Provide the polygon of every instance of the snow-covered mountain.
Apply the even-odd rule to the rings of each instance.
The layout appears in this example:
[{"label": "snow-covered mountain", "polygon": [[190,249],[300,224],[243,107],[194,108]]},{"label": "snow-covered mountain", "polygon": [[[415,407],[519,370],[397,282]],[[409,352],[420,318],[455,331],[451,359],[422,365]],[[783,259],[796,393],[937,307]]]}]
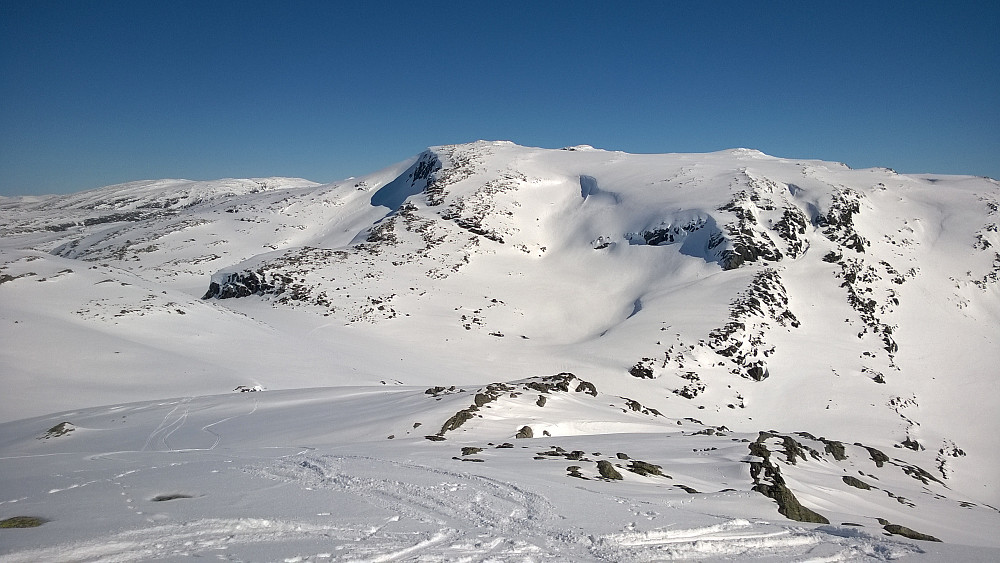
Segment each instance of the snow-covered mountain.
[{"label": "snow-covered mountain", "polygon": [[[554,150],[483,141],[435,148],[378,173],[325,186],[298,179],[137,182],[66,196],[0,198],[0,364],[7,392],[0,399],[0,415],[1,517],[36,505],[52,521],[3,548],[11,560],[80,557],[87,552],[124,559],[208,552],[184,543],[195,529],[219,545],[232,529],[253,529],[230,543],[245,554],[277,554],[302,544],[315,560],[364,557],[634,560],[725,557],[887,559],[910,555],[996,558],[1000,545],[990,532],[1000,524],[1000,414],[1000,232],[1000,184],[989,178],[899,174],[887,169],[852,170],[840,163],[779,159],[746,148],[707,154],[634,155],[582,146]],[[183,494],[232,502],[244,490],[267,490],[275,481],[306,488],[296,497],[342,501],[356,489],[375,495],[368,508],[397,519],[356,540],[374,516],[355,506],[330,525],[330,511],[303,515],[266,494],[220,516],[212,500],[179,503],[161,519],[111,523],[123,545],[164,536],[162,551],[100,550],[108,525],[61,516],[55,496],[102,503],[82,482],[141,488],[126,468],[139,465],[146,501],[164,492],[155,475],[213,486],[192,467],[239,474],[240,485]],[[938,537],[953,547],[902,538],[896,524]],[[320,537],[349,520],[338,547],[322,548]],[[69,543],[46,541],[44,532],[62,525]],[[267,393],[229,394],[235,388],[266,389]]]}]

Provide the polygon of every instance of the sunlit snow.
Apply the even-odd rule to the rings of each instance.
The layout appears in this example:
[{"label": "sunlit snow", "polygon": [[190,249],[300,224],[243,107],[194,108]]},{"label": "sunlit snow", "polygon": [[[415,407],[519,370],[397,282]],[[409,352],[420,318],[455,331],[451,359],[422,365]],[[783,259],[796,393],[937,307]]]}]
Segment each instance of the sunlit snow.
[{"label": "sunlit snow", "polygon": [[[33,516],[47,521],[36,528],[0,528],[0,561],[122,561],[200,557],[260,561],[536,561],[765,560],[774,561],[995,560],[1000,558],[998,370],[1000,363],[1000,184],[978,177],[901,175],[887,169],[853,170],[838,163],[782,159],[744,148],[705,154],[634,155],[579,146],[553,150],[482,141],[434,148],[376,174],[327,185],[287,178],[136,182],[65,196],[0,198],[0,517]],[[942,541],[907,538],[899,526]]]}]

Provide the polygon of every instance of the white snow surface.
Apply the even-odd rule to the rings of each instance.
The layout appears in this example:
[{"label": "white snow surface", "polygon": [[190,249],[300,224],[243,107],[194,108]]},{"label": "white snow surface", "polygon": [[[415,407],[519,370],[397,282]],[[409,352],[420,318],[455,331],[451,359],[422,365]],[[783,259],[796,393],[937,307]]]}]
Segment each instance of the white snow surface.
[{"label": "white snow surface", "polygon": [[[125,561],[198,557],[258,561],[541,561],[762,560],[771,561],[1000,560],[1000,437],[1000,345],[1000,183],[984,177],[897,174],[889,169],[852,170],[838,163],[781,159],[745,148],[706,154],[634,155],[582,146],[553,150],[482,141],[434,148],[376,174],[327,185],[287,178],[136,182],[65,196],[0,198],[0,518],[35,515],[48,521],[38,528],[0,529],[0,561]],[[780,483],[828,523],[790,520],[763,491]],[[890,534],[888,522],[942,539],[942,543]],[[598,462],[624,478],[602,479]]]}]

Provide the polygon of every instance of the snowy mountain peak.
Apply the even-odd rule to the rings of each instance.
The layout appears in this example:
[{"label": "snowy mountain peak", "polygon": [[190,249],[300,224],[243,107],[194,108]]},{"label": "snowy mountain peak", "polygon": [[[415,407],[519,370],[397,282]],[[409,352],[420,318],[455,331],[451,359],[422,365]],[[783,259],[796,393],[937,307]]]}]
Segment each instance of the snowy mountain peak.
[{"label": "snowy mountain peak", "polygon": [[727,152],[735,157],[756,158],[774,158],[758,150],[749,148],[735,148],[725,152]]},{"label": "snowy mountain peak", "polygon": [[[11,392],[4,411],[8,419],[117,401],[224,393],[238,388],[285,389],[370,385],[400,393],[399,422],[364,421],[367,441],[381,435],[482,448],[504,443],[526,428],[566,441],[548,459],[583,450],[597,468],[578,464],[569,476],[607,479],[614,462],[583,443],[627,432],[636,445],[690,423],[698,429],[683,438],[684,447],[732,433],[740,441],[714,462],[726,473],[745,466],[741,489],[777,504],[784,518],[853,521],[875,501],[844,473],[887,492],[877,503],[885,526],[910,523],[933,536],[956,534],[908,510],[976,499],[972,522],[989,522],[999,500],[995,367],[1000,360],[995,329],[1000,323],[1000,188],[987,178],[900,175],[886,169],[852,170],[837,163],[776,158],[745,148],[702,154],[639,155],[575,146],[560,150],[519,146],[506,140],[438,146],[375,174],[324,185],[296,179],[141,182],[53,198],[2,200],[0,271],[4,342],[12,343],[2,365]],[[302,469],[262,469],[271,478],[305,479]],[[329,391],[363,413],[374,395],[355,398]],[[638,468],[666,467],[664,458],[645,454]],[[701,475],[693,490],[730,486]],[[43,353],[50,334],[59,340],[60,355]],[[47,393],[53,384],[78,391],[68,396]],[[84,418],[76,417],[74,435],[87,436]],[[299,461],[326,468],[320,458]]]}]

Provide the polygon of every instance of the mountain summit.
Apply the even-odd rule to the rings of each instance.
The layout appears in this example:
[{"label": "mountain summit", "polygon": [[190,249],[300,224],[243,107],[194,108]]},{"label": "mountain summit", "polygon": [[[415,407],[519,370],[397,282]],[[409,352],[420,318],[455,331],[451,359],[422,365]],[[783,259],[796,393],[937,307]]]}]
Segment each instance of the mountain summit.
[{"label": "mountain summit", "polygon": [[[824,510],[855,513],[814,495],[812,510],[779,500],[791,489],[769,458],[780,444],[792,466],[798,457],[845,472],[850,455],[889,462],[938,496],[1000,503],[997,366],[1000,362],[1000,183],[979,176],[903,175],[884,168],[853,170],[840,163],[778,158],[745,148],[702,154],[637,155],[578,146],[555,150],[481,141],[433,148],[379,173],[326,185],[286,178],[200,182],[173,180],[127,184],[67,196],[1,198],[0,294],[6,350],[0,361],[9,391],[2,405],[5,419],[111,402],[223,393],[236,387],[276,389],[368,385],[425,388],[435,398],[474,405],[461,422],[442,420],[427,434],[446,440],[461,432],[501,441],[524,428],[553,437],[640,431],[687,420],[718,433],[744,433],[754,462],[753,489],[778,501],[784,515],[805,521]],[[543,407],[554,390],[584,405],[578,410]],[[539,410],[502,406],[528,392]],[[73,396],[51,396],[51,388],[73,390]],[[639,427],[619,417],[644,416]]]}]

